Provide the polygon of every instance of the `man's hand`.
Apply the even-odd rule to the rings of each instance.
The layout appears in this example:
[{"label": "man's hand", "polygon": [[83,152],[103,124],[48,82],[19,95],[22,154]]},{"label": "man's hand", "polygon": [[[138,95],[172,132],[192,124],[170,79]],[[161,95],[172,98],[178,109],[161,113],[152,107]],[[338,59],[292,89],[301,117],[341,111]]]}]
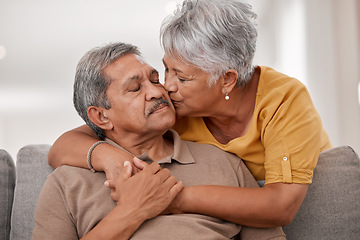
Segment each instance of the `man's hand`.
[{"label": "man's hand", "polygon": [[130,208],[142,209],[142,210],[148,219],[156,216],[165,210],[183,188],[182,182],[178,182],[176,178],[170,175],[170,171],[167,169],[161,169],[160,165],[155,162],[149,165],[139,160],[135,160],[135,165],[143,169],[141,172],[131,177],[132,171],[132,166],[129,162],[125,162],[124,167],[121,171],[119,177],[113,182],[111,194],[111,198],[119,205],[124,205]]}]

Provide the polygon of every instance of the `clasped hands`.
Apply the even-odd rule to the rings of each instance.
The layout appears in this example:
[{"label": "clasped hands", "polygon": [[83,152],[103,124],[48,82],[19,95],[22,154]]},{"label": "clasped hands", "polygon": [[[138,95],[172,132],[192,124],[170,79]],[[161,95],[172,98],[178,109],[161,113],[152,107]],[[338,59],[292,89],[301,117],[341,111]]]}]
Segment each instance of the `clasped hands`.
[{"label": "clasped hands", "polygon": [[119,204],[124,205],[130,208],[141,209],[148,219],[152,218],[161,214],[168,214],[172,212],[171,209],[175,207],[177,201],[174,201],[183,188],[183,184],[170,174],[170,170],[164,168],[163,170],[158,163],[154,162],[152,164],[148,164],[134,157],[133,162],[125,161],[123,166],[120,170],[118,176],[114,176],[113,180],[108,180],[103,184],[111,189],[111,198]]}]

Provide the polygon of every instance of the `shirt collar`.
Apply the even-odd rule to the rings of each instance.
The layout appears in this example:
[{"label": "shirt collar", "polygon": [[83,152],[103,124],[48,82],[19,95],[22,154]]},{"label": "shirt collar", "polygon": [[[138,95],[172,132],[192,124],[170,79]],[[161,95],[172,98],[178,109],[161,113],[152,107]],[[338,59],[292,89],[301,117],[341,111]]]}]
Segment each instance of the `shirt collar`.
[{"label": "shirt collar", "polygon": [[[180,139],[180,137],[177,132],[171,129],[170,128],[163,136],[163,137],[172,141],[173,143],[174,150],[172,155],[166,157],[156,162],[160,164],[163,163],[171,163],[173,159],[174,160],[182,164],[190,164],[195,163],[195,161],[186,143]],[[154,161],[149,157],[147,153],[146,152],[137,157],[140,159],[148,163],[150,163]],[[118,145],[117,143],[108,138],[104,139],[110,144],[123,150],[129,153],[127,150]],[[130,153],[132,156],[133,154]]]}]

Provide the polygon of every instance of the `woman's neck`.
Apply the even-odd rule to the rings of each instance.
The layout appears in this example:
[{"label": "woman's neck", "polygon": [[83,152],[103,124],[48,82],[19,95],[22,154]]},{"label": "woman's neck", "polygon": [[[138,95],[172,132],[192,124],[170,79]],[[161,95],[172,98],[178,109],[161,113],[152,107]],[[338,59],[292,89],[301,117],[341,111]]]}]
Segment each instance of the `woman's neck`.
[{"label": "woman's neck", "polygon": [[250,127],[253,114],[255,106],[257,89],[260,73],[260,68],[256,68],[251,78],[245,86],[239,87],[235,87],[232,92],[229,100],[223,103],[219,111],[211,116],[204,117],[204,121],[207,127],[215,138],[221,143],[225,144],[234,139],[245,135],[248,131]]}]

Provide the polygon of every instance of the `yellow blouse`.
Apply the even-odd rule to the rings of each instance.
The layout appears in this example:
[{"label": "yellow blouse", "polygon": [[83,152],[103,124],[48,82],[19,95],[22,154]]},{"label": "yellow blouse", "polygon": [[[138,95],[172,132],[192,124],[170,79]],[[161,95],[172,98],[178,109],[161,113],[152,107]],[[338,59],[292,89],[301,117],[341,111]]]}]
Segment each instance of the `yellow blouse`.
[{"label": "yellow blouse", "polygon": [[242,158],[246,165],[257,180],[265,180],[266,184],[278,182],[291,183],[300,183],[307,184],[312,182],[313,170],[315,168],[320,152],[332,147],[328,136],[322,125],[320,117],[313,104],[310,96],[305,86],[299,81],[276,71],[268,67],[261,67],[261,72],[257,92],[255,107],[250,128],[244,136],[232,140],[226,144],[221,144],[216,140],[208,129],[202,118],[193,118],[187,117],[177,120],[174,128],[180,135],[182,139],[202,143],[214,145],[224,150],[235,154]]}]

